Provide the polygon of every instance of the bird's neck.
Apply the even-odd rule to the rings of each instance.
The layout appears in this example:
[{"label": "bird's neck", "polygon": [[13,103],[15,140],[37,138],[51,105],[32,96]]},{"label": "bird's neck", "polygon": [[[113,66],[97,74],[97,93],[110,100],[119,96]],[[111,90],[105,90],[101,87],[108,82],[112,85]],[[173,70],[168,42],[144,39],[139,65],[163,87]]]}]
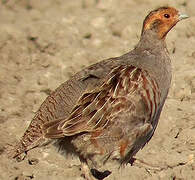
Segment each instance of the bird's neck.
[{"label": "bird's neck", "polygon": [[150,51],[152,52],[161,50],[166,49],[166,46],[165,37],[161,39],[159,37],[157,32],[152,30],[148,30],[142,33],[142,34],[139,42],[135,48],[135,49],[146,50]]}]

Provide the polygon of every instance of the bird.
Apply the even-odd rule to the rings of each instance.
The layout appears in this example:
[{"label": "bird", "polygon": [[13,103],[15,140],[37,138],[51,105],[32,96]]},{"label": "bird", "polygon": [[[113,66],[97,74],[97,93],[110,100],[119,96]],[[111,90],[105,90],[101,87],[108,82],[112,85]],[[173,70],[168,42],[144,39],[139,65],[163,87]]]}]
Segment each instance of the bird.
[{"label": "bird", "polygon": [[11,157],[15,158],[26,152],[51,140],[57,142],[59,148],[71,153],[80,159],[83,176],[86,180],[103,179],[111,173],[107,170],[101,173],[98,169],[102,167],[108,162],[117,162],[120,166],[132,162],[137,152],[145,146],[149,142],[153,135],[157,126],[161,112],[168,94],[171,82],[172,74],[171,60],[167,48],[165,39],[168,32],[181,20],[189,17],[185,14],[183,14],[173,7],[163,6],[152,11],[144,18],[140,39],[134,49],[118,57],[110,58],[89,66],[78,72],[52,92],[41,105],[21,139],[10,151]]}]

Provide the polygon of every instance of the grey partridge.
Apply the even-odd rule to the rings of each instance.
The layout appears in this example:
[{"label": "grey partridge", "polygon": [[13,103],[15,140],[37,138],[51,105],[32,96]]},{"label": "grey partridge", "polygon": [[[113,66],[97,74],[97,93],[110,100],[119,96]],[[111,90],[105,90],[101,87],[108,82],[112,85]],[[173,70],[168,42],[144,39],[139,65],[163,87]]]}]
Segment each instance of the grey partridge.
[{"label": "grey partridge", "polygon": [[[108,161],[118,161],[119,165],[131,162],[136,153],[151,139],[157,126],[160,115],[170,87],[171,79],[171,61],[166,47],[165,38],[167,34],[179,21],[188,17],[187,15],[181,14],[175,8],[169,7],[162,7],[148,13],[144,21],[140,40],[133,50],[119,57],[107,59],[92,65],[75,74],[73,77],[64,83],[48,96],[41,106],[18,144],[11,151],[13,159],[22,153],[42,144],[48,140],[55,139],[63,150],[68,150],[68,145],[71,152],[80,158],[81,164],[85,179],[91,180],[95,177],[91,174],[99,174],[95,170],[102,166]],[[110,173],[106,170],[105,177]],[[98,178],[103,179],[104,177]]]}]

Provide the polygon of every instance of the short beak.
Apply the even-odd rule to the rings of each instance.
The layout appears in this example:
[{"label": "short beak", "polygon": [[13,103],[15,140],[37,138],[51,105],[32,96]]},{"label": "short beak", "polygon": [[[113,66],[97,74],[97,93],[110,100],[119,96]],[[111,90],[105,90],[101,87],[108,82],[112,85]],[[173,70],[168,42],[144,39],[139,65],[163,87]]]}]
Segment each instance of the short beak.
[{"label": "short beak", "polygon": [[188,15],[179,13],[179,21],[185,19],[190,17]]}]

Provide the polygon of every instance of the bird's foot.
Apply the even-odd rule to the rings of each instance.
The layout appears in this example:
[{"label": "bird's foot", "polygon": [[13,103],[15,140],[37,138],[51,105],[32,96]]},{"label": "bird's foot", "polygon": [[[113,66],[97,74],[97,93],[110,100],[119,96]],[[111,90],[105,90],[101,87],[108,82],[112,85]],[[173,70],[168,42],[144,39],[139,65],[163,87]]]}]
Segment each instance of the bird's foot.
[{"label": "bird's foot", "polygon": [[91,173],[89,168],[87,164],[82,162],[81,163],[81,169],[82,175],[81,176],[86,180],[97,180],[93,177],[92,173]]},{"label": "bird's foot", "polygon": [[143,167],[155,170],[159,170],[163,167],[161,167],[157,165],[152,164],[144,161],[140,159],[136,159],[138,158],[134,159],[137,161],[132,163],[134,164],[132,165],[135,165],[139,167]]},{"label": "bird's foot", "polygon": [[94,177],[99,180],[102,180],[111,174],[111,172],[107,170],[103,172],[101,172],[95,169],[91,169],[91,172]]},{"label": "bird's foot", "polygon": [[87,163],[86,159],[82,158],[84,157],[78,157],[80,158],[81,166],[81,170],[82,174],[80,175],[86,180],[98,180],[96,179],[95,178],[92,174]]}]

